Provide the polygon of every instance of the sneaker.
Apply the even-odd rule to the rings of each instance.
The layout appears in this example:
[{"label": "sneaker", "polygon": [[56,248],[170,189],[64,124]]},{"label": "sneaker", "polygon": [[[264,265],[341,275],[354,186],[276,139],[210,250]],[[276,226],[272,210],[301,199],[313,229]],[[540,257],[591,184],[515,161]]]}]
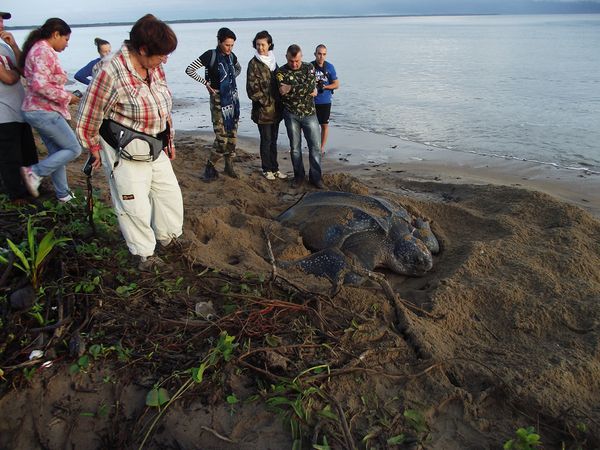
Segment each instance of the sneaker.
[{"label": "sneaker", "polygon": [[70,193],[63,197],[59,197],[58,200],[59,202],[66,203],[76,198],[74,194]]},{"label": "sneaker", "polygon": [[167,264],[160,257],[155,255],[152,255],[148,257],[141,257],[140,263],[138,265],[138,269],[142,272],[152,272],[166,268]]},{"label": "sneaker", "polygon": [[288,177],[289,176],[285,173],[281,172],[279,170],[273,173],[273,174],[276,178],[281,179],[287,179]]},{"label": "sneaker", "polygon": [[162,247],[169,250],[174,249],[184,250],[190,247],[191,243],[188,239],[186,239],[181,236],[175,237],[167,241],[165,240],[161,240],[160,243]]},{"label": "sneaker", "polygon": [[263,171],[263,176],[268,180],[274,180],[276,179],[276,175],[273,172],[269,171],[265,171],[264,173]]},{"label": "sneaker", "polygon": [[39,197],[39,193],[38,189],[41,183],[41,177],[37,175],[32,171],[31,167],[21,167],[20,171],[25,186],[30,195],[35,198]]}]

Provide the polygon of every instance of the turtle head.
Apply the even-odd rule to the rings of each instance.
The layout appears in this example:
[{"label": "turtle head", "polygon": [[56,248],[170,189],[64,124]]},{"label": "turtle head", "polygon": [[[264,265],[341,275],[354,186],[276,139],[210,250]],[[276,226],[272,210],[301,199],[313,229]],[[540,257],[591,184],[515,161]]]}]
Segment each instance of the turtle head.
[{"label": "turtle head", "polygon": [[415,276],[419,276],[424,274],[432,268],[433,264],[433,260],[431,252],[421,240],[416,238],[411,235],[406,235],[393,243],[389,253],[389,258],[387,262],[387,267],[397,273],[405,275]]}]

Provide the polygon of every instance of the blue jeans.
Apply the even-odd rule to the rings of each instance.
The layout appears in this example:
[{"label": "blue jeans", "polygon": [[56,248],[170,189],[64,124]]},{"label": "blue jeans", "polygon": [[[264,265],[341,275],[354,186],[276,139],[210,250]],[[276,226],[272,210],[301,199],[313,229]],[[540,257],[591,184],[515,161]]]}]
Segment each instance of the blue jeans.
[{"label": "blue jeans", "polygon": [[283,115],[288,137],[290,142],[291,156],[295,179],[304,179],[305,173],[302,159],[301,138],[301,133],[304,134],[309,150],[309,180],[313,183],[318,183],[321,179],[321,165],[320,130],[316,114],[303,117],[298,116],[284,109]]},{"label": "blue jeans", "polygon": [[48,151],[48,157],[34,165],[31,166],[32,171],[40,177],[51,176],[57,198],[66,197],[70,192],[67,179],[66,166],[69,162],[75,159],[80,155],[82,150],[74,132],[63,116],[56,112],[44,111],[39,110],[35,111],[24,111],[23,116],[28,123],[38,132]]}]

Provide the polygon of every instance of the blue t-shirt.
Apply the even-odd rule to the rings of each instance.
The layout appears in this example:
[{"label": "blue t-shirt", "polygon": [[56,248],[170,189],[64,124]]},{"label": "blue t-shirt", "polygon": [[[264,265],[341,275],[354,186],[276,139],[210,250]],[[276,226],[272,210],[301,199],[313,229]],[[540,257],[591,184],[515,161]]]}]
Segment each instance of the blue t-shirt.
[{"label": "blue t-shirt", "polygon": [[[324,63],[324,67],[319,67],[315,61],[313,61],[312,64],[315,68],[315,74],[317,85],[318,86],[320,82],[324,85],[329,85],[335,80],[337,80],[337,77],[335,69],[333,65],[326,61]],[[315,104],[328,104],[332,102],[333,90],[325,90],[320,91],[314,99]]]}]

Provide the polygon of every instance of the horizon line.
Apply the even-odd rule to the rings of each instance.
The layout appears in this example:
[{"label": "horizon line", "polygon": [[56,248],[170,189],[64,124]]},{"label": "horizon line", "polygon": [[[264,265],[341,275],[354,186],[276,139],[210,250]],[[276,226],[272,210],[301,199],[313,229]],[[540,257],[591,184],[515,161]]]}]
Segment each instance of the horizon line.
[{"label": "horizon line", "polygon": [[[585,13],[579,12],[567,13],[563,12],[557,13],[548,12],[544,13],[443,13],[421,14],[364,14],[342,15],[323,15],[301,16],[275,16],[253,17],[212,18],[206,19],[184,19],[162,20],[167,24],[190,23],[203,23],[236,22],[266,20],[272,21],[277,20],[299,20],[322,19],[372,18],[381,17],[438,17],[477,16],[516,15],[552,15],[575,14],[595,14],[587,12]],[[80,28],[106,26],[121,26],[134,24],[137,21],[122,21],[118,22],[104,22],[86,23],[68,24],[72,28]],[[39,25],[26,25],[8,26],[4,25],[6,30],[18,30],[35,28]]]}]

